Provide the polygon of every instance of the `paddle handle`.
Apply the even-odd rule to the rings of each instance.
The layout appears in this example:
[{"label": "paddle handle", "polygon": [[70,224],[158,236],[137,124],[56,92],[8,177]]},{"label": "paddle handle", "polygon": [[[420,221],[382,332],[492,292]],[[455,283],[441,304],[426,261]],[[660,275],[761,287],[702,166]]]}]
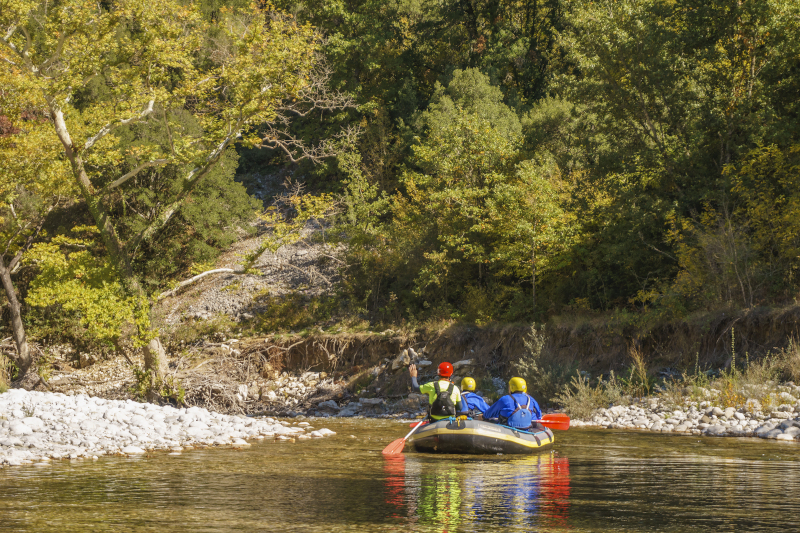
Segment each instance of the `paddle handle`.
[{"label": "paddle handle", "polygon": [[403,438],[404,442],[406,440],[424,423],[426,419],[424,418],[420,420],[420,422]]}]

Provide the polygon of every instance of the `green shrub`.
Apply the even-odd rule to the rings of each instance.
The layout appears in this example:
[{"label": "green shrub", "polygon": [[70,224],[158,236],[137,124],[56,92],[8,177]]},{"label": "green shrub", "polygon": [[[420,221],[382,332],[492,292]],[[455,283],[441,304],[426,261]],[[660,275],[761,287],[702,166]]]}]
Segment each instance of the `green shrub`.
[{"label": "green shrub", "polygon": [[338,304],[335,298],[327,297],[309,297],[296,293],[291,293],[284,296],[270,296],[267,292],[255,298],[254,304],[266,309],[260,313],[250,322],[249,327],[257,334],[272,333],[282,331],[300,331],[330,319]]},{"label": "green shrub", "polygon": [[607,394],[602,385],[592,387],[588,377],[576,372],[576,375],[572,377],[571,382],[563,387],[562,392],[553,399],[561,405],[568,415],[577,419],[584,419],[589,418],[594,410],[603,407],[608,407],[609,402]]},{"label": "green shrub", "polygon": [[189,345],[201,340],[207,339],[215,341],[223,340],[223,337],[229,336],[237,326],[227,315],[222,315],[209,320],[192,321],[192,320],[183,322],[167,335],[167,347],[169,351],[176,351],[180,349],[182,345]]},{"label": "green shrub", "polygon": [[546,403],[553,401],[558,393],[569,383],[570,377],[577,369],[577,365],[573,362],[566,362],[558,360],[543,354],[546,341],[543,328],[537,330],[535,325],[531,325],[528,336],[524,340],[526,351],[519,359],[512,364],[512,372],[516,375],[525,379],[528,386],[529,393],[540,401]]},{"label": "green shrub", "polygon": [[15,372],[15,367],[12,361],[2,354],[0,354],[0,393],[6,392],[8,389],[8,384],[11,380]]}]

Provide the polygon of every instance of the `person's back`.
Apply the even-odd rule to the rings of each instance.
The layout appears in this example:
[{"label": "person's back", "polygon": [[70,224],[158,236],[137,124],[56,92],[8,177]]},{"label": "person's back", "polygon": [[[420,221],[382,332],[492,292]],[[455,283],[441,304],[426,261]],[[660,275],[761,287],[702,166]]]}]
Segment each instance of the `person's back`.
[{"label": "person's back", "polygon": [[449,363],[443,363],[439,365],[439,379],[419,386],[416,380],[417,376],[416,365],[410,365],[409,370],[412,380],[412,388],[417,391],[423,394],[428,394],[430,406],[429,415],[433,420],[438,420],[454,416],[465,410],[462,401],[460,392],[457,386],[449,380],[453,372],[453,366]]},{"label": "person's back", "polygon": [[470,417],[477,418],[489,409],[489,406],[483,398],[475,392],[476,387],[476,383],[474,379],[470,377],[466,377],[462,379],[461,386],[462,393],[461,395],[464,402],[466,403],[465,408],[468,412]]},{"label": "person's back", "polygon": [[485,420],[492,420],[519,429],[529,429],[532,425],[532,420],[541,420],[541,409],[536,401],[526,393],[527,385],[522,378],[515,377],[509,381],[509,394],[504,396],[495,402],[483,415]]}]

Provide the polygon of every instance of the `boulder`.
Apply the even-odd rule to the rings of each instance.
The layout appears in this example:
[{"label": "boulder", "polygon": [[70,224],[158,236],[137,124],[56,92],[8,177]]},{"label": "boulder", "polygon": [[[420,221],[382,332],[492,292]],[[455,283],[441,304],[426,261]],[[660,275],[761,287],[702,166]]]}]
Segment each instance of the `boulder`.
[{"label": "boulder", "polygon": [[34,431],[40,431],[44,426],[44,422],[40,418],[36,417],[26,417],[21,420],[22,424],[23,423]]},{"label": "boulder", "polygon": [[460,360],[453,364],[454,369],[458,369],[464,367],[471,366],[475,365],[472,359],[466,359],[464,360]]},{"label": "boulder", "polygon": [[800,427],[789,427],[791,428],[787,428],[784,432],[784,434],[789,435],[793,438],[796,438],[799,434],[800,436]]},{"label": "boulder", "polygon": [[144,454],[145,450],[139,447],[133,446],[127,446],[121,449],[122,454],[131,455]]},{"label": "boulder", "polygon": [[786,420],[785,419],[790,419],[792,415],[793,414],[788,412],[782,411],[774,411],[770,414],[771,418]]},{"label": "boulder", "polygon": [[384,399],[380,398],[360,398],[359,403],[365,406],[374,406],[379,405],[385,403]]},{"label": "boulder", "polygon": [[86,368],[96,363],[98,359],[96,355],[89,353],[79,353],[79,364],[81,368]]},{"label": "boulder", "polygon": [[347,405],[340,411],[339,410],[338,416],[343,417],[350,417],[355,416],[360,413],[363,408],[361,404],[357,402],[352,402]]},{"label": "boulder", "polygon": [[705,434],[713,436],[722,436],[726,433],[727,429],[725,426],[719,425],[712,425],[705,429]]},{"label": "boulder", "polygon": [[392,362],[392,366],[391,367],[392,371],[396,371],[400,369],[409,365],[411,361],[410,357],[407,350],[403,350]]},{"label": "boulder", "polygon": [[340,408],[337,403],[333,400],[328,400],[321,403],[317,405],[317,410],[321,412],[331,414],[335,414],[339,412]]}]

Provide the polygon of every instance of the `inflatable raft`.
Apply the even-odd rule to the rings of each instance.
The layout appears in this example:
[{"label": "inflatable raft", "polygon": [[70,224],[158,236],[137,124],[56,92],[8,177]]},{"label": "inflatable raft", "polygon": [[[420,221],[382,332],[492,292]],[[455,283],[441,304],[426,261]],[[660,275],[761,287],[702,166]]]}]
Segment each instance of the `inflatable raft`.
[{"label": "inflatable raft", "polygon": [[407,441],[417,452],[432,453],[470,454],[527,454],[536,453],[551,446],[554,439],[552,430],[542,427],[527,432],[496,424],[475,420],[444,419],[439,421],[421,426]]}]

